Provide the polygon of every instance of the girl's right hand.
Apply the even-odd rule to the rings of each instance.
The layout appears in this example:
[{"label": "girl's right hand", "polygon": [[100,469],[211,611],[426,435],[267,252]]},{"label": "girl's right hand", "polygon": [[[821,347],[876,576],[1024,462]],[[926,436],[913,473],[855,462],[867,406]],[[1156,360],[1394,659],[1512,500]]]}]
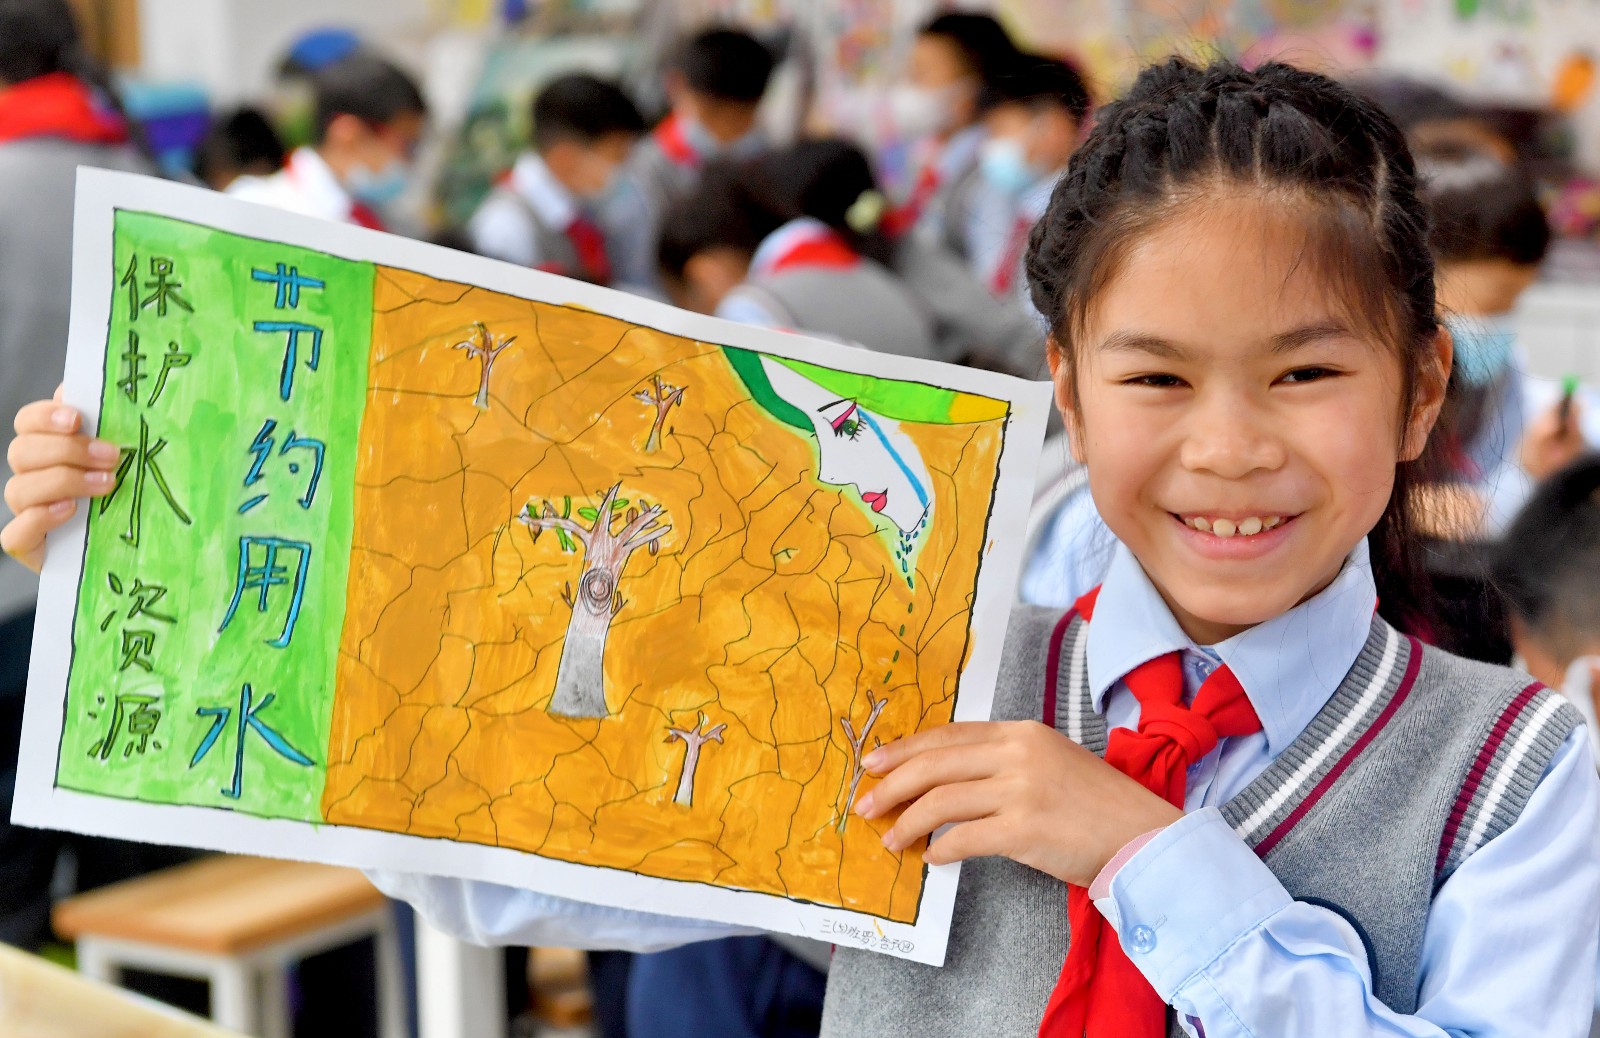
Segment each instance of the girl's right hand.
[{"label": "girl's right hand", "polygon": [[30,403],[19,411],[15,420],[16,437],[6,455],[13,474],[4,487],[4,500],[16,516],[0,530],[0,548],[36,572],[42,568],[46,534],[65,523],[76,512],[77,498],[102,497],[113,489],[120,453],[118,446],[82,435],[80,413],[62,403],[62,391],[59,387],[53,400]]}]

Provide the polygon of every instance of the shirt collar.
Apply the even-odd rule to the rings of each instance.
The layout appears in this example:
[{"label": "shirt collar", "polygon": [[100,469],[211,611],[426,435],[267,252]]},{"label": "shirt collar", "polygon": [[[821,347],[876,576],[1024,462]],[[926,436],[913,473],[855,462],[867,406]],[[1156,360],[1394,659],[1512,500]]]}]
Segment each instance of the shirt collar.
[{"label": "shirt collar", "polygon": [[544,224],[558,231],[564,231],[579,215],[578,203],[572,192],[558,181],[540,157],[532,152],[526,152],[517,159],[512,172],[512,185],[515,191],[527,201]]},{"label": "shirt collar", "polygon": [[282,174],[293,182],[295,191],[304,199],[310,212],[328,219],[348,220],[354,205],[353,198],[340,182],[333,170],[313,147],[303,146],[293,150]]},{"label": "shirt collar", "polygon": [[787,222],[763,239],[751,257],[749,272],[752,277],[766,273],[793,248],[803,240],[826,236],[832,233],[826,224],[812,217],[798,217]]},{"label": "shirt collar", "polygon": [[1064,168],[1055,171],[1042,178],[1025,190],[1019,201],[1019,208],[1023,216],[1032,222],[1042,218],[1048,208],[1056,183],[1065,172]]},{"label": "shirt collar", "polygon": [[[1301,732],[1342,683],[1367,641],[1377,600],[1365,538],[1351,552],[1334,581],[1309,601],[1207,649],[1232,669],[1261,720],[1270,754],[1280,754]],[[1201,649],[1183,631],[1133,554],[1120,541],[1094,608],[1086,650],[1090,687],[1095,710],[1103,714],[1106,695],[1125,675],[1143,663],[1170,652]]]}]

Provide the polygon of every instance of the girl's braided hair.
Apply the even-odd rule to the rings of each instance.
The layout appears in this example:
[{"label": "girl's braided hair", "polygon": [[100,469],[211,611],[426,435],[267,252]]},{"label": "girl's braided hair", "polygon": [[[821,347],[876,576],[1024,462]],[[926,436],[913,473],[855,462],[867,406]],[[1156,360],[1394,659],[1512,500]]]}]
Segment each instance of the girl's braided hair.
[{"label": "girl's braided hair", "polygon": [[[1274,62],[1249,71],[1224,60],[1202,67],[1179,57],[1143,70],[1125,97],[1106,106],[1054,191],[1047,212],[1032,231],[1026,263],[1032,301],[1052,328],[1051,342],[1069,373],[1088,310],[1134,243],[1171,215],[1227,193],[1253,192],[1305,230],[1304,260],[1335,284],[1349,316],[1395,347],[1402,363],[1401,416],[1409,415],[1429,369],[1438,328],[1427,213],[1418,196],[1415,163],[1401,131],[1380,108],[1327,77]],[[1413,545],[1410,486],[1434,468],[1427,452],[1416,462],[1399,464],[1389,507],[1369,539],[1384,614],[1403,627],[1426,630],[1432,617]],[[1072,398],[1078,397],[1075,380],[1068,374]]]}]

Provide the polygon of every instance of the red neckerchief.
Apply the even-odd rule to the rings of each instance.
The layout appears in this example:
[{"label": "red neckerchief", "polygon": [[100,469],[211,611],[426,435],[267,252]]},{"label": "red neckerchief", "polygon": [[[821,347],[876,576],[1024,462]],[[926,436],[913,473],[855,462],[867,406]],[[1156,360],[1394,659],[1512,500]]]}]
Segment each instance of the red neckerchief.
[{"label": "red neckerchief", "polygon": [[992,274],[990,287],[994,295],[1002,297],[1011,293],[1025,251],[1034,221],[1026,216],[1018,215],[1000,255],[998,263]]},{"label": "red neckerchief", "polygon": [[686,137],[680,120],[676,113],[669,113],[653,131],[652,137],[664,155],[675,164],[681,167],[696,169],[701,165],[701,157]]},{"label": "red neckerchief", "polygon": [[922,169],[910,195],[904,203],[894,208],[884,217],[883,226],[886,233],[896,237],[910,230],[920,219],[927,206],[938,192],[942,179],[937,162],[930,161]]},{"label": "red neckerchief", "polygon": [[798,268],[848,269],[858,264],[861,258],[838,233],[826,227],[804,225],[780,230],[776,234],[787,236],[787,240],[780,241],[779,248],[770,259],[765,259],[759,273],[775,273]]},{"label": "red neckerchief", "polygon": [[0,142],[46,137],[53,137],[84,143],[111,145],[124,144],[129,140],[125,122],[114,113],[99,105],[91,89],[79,79],[65,72],[56,72],[33,78],[0,90]]}]

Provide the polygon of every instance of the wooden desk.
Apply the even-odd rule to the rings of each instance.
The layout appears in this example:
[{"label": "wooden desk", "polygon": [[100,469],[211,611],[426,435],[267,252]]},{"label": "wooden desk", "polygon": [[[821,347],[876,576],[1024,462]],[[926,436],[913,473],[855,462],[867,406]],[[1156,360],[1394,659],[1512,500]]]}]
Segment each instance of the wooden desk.
[{"label": "wooden desk", "polygon": [[405,1032],[398,947],[388,902],[358,871],[306,863],[229,856],[209,858],[70,898],[56,907],[52,921],[61,937],[77,940],[80,972],[113,983],[124,966],[208,979],[212,986],[212,1018],[227,1028],[268,1038],[289,1038],[286,968],[302,958],[370,935],[377,941],[380,1024],[385,1038],[398,1038]]}]

